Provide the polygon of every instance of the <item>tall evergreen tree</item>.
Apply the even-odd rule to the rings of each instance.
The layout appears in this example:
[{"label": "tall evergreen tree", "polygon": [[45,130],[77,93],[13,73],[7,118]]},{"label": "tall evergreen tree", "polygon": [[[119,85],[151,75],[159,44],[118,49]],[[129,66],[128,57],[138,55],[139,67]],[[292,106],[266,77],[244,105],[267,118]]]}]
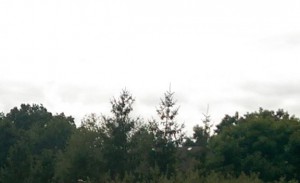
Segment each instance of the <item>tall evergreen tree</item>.
[{"label": "tall evergreen tree", "polygon": [[112,117],[103,117],[103,123],[102,127],[104,132],[104,146],[105,144],[104,155],[105,159],[107,162],[107,168],[110,172],[113,179],[117,175],[122,177],[124,176],[129,165],[128,159],[128,155],[130,148],[130,139],[134,131],[135,125],[138,119],[133,119],[129,116],[133,109],[132,106],[135,100],[132,96],[127,90],[123,90],[119,98],[117,99],[114,98],[111,102],[112,107],[111,111],[113,115]]},{"label": "tall evergreen tree", "polygon": [[207,112],[204,114],[203,112],[204,119],[202,120],[203,126],[199,126],[199,125],[194,126],[193,130],[194,132],[193,137],[195,140],[195,145],[198,146],[206,148],[207,145],[210,138],[212,134],[211,133],[211,129],[213,126],[213,124],[211,124],[211,120],[210,118],[209,111],[208,113],[209,108],[207,108]]},{"label": "tall evergreen tree", "polygon": [[168,176],[172,175],[175,171],[176,158],[175,153],[176,155],[176,148],[182,143],[184,136],[183,130],[184,126],[183,124],[179,124],[175,119],[178,114],[179,107],[176,106],[176,102],[173,97],[175,93],[170,90],[164,94],[164,98],[162,98],[159,106],[157,110],[157,113],[160,119],[160,122],[154,121],[150,122],[151,129],[153,134],[155,138],[154,145],[154,156],[156,164],[160,169],[160,171]]},{"label": "tall evergreen tree", "polygon": [[157,113],[160,118],[160,129],[159,129],[162,133],[162,137],[167,144],[171,145],[176,147],[182,143],[183,137],[184,135],[182,131],[185,125],[177,123],[175,119],[178,114],[179,107],[176,106],[176,102],[173,97],[175,93],[170,90],[164,94],[164,98],[161,100],[158,110],[157,108]]}]

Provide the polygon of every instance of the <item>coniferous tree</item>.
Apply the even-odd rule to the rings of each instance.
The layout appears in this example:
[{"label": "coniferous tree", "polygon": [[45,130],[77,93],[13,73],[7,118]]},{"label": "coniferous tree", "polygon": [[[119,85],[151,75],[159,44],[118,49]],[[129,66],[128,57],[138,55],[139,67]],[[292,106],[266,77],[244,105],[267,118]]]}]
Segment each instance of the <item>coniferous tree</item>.
[{"label": "coniferous tree", "polygon": [[154,149],[153,147],[154,152],[153,154],[156,164],[160,169],[161,173],[166,174],[170,176],[175,173],[176,155],[175,157],[177,147],[182,144],[184,136],[183,130],[184,126],[183,124],[179,124],[175,119],[178,114],[179,107],[176,106],[176,102],[173,97],[175,93],[170,90],[164,94],[164,98],[162,98],[159,106],[157,110],[157,113],[160,119],[160,123],[154,120],[150,122],[150,128],[154,136]]},{"label": "coniferous tree", "polygon": [[170,90],[164,94],[164,98],[161,100],[158,110],[157,108],[157,113],[161,121],[160,122],[160,127],[159,131],[161,131],[162,135],[162,137],[167,144],[168,145],[178,147],[182,142],[184,135],[183,131],[182,131],[185,125],[177,123],[175,119],[178,114],[179,107],[176,106],[176,102],[173,98],[174,94],[175,93]]},{"label": "coniferous tree", "polygon": [[214,126],[211,123],[210,115],[208,113],[208,107],[207,110],[206,114],[203,114],[204,118],[202,121],[203,122],[203,126],[196,125],[193,129],[194,132],[193,137],[195,140],[195,145],[198,146],[205,148],[206,148],[207,145],[210,138],[212,134],[211,133],[211,128]]},{"label": "coniferous tree", "polygon": [[111,111],[113,115],[112,117],[103,117],[103,122],[102,126],[104,134],[104,144],[105,148],[104,151],[104,155],[106,162],[107,167],[113,179],[118,175],[122,178],[125,174],[129,165],[128,159],[130,148],[130,139],[134,132],[135,126],[138,120],[139,119],[133,119],[129,116],[133,109],[132,106],[135,100],[132,96],[127,90],[123,90],[119,98],[117,99],[114,98],[111,102],[112,107]]}]

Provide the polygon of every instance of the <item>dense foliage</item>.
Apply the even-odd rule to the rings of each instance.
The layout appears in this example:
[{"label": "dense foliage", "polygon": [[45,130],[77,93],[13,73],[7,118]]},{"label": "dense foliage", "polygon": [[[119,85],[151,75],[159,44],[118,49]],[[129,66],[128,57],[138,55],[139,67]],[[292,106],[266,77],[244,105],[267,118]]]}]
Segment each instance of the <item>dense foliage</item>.
[{"label": "dense foliage", "polygon": [[7,114],[0,113],[0,183],[59,183],[84,181],[93,183],[108,182],[144,182],[151,183],[166,182],[170,183],[185,182],[240,182],[296,182],[300,180],[300,123],[299,119],[282,110],[275,111],[265,110],[261,108],[256,112],[248,113],[241,117],[237,112],[234,116],[226,115],[220,123],[214,128],[211,123],[209,115],[205,114],[203,120],[193,128],[194,134],[190,138],[183,133],[184,125],[176,120],[179,110],[174,99],[174,93],[169,90],[165,93],[157,109],[158,118],[147,121],[131,116],[135,100],[128,91],[124,89],[119,97],[111,99],[111,116],[99,116],[92,114],[86,116],[79,127],[75,127],[74,118],[62,114],[52,114],[42,105],[34,105],[23,104],[10,110]]}]

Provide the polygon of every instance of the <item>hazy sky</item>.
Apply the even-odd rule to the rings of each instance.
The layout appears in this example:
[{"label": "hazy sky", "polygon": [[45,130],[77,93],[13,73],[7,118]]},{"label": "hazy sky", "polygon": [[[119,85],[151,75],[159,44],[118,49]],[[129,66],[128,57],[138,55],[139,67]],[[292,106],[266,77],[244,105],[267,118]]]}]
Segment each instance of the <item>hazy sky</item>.
[{"label": "hazy sky", "polygon": [[260,107],[276,110],[282,108],[300,117],[300,70],[299,66],[300,56],[300,0],[253,0],[249,1],[235,0],[154,0],[148,1],[136,0],[0,0],[0,111],[8,112],[12,107],[25,103],[42,103],[51,113],[64,112],[68,115],[73,115],[78,123],[84,115],[92,112],[108,114],[110,110],[109,100],[114,96],[118,96],[121,90],[126,87],[136,98],[135,115],[140,115],[146,119],[156,116],[155,108],[163,94],[169,87],[170,83],[180,106],[178,121],[185,122],[188,130],[195,124],[200,123],[207,106],[210,106],[210,114],[214,122],[218,123],[225,114],[232,114],[236,111],[244,112],[256,110]]}]

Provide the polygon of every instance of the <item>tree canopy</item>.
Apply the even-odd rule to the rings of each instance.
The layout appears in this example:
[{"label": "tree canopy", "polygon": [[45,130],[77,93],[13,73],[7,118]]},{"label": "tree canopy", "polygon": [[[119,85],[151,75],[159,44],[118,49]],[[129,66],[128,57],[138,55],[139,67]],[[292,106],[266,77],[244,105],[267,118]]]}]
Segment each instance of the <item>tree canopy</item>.
[{"label": "tree canopy", "polygon": [[88,114],[82,120],[81,125],[76,127],[72,116],[67,116],[63,113],[53,114],[42,105],[34,104],[21,104],[20,107],[15,107],[7,113],[0,113],[0,183],[35,183],[45,182],[52,183],[77,182],[81,180],[92,183],[113,182],[209,182],[296,182],[300,180],[300,120],[281,109],[274,111],[261,108],[257,111],[251,112],[241,115],[237,112],[233,115],[226,114],[222,120],[213,127],[209,114],[204,114],[204,119],[194,126],[192,136],[186,136],[183,122],[178,121],[179,110],[174,92],[170,91],[165,92],[156,110],[157,117],[149,120],[132,116],[135,99],[128,90],[123,90],[118,97],[111,99],[111,115]]}]

